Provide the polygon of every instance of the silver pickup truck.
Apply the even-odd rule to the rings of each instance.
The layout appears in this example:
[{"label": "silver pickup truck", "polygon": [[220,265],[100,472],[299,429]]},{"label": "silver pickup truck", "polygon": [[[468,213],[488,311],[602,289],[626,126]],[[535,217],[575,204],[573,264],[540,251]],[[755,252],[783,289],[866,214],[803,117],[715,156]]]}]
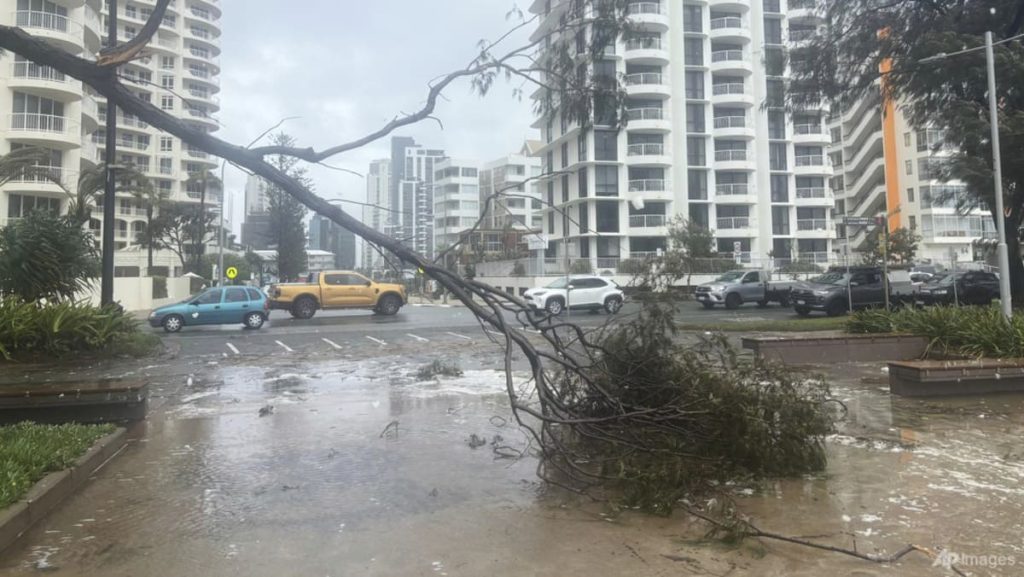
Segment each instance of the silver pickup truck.
[{"label": "silver pickup truck", "polygon": [[790,302],[790,290],[795,283],[786,281],[778,282],[770,280],[770,276],[767,272],[755,270],[734,270],[724,274],[714,281],[697,286],[695,296],[696,300],[706,309],[710,309],[719,304],[723,305],[728,309],[735,309],[745,303],[753,302],[762,307],[771,302],[777,302],[784,307],[788,307]]}]

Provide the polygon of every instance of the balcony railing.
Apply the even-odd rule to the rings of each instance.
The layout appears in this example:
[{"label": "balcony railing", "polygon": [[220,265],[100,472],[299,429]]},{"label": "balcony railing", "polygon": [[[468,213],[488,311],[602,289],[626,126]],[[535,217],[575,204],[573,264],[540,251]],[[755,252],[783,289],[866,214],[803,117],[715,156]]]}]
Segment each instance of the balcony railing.
[{"label": "balcony railing", "polygon": [[148,141],[128,140],[123,139],[118,141],[117,146],[123,149],[133,149],[137,150],[144,151],[148,150],[150,144]]},{"label": "balcony railing", "polygon": [[789,37],[790,41],[794,42],[798,42],[811,39],[817,35],[817,31],[812,29],[813,30],[790,30]]},{"label": "balcony railing", "polygon": [[747,150],[743,149],[730,149],[728,150],[715,150],[715,161],[747,161]]},{"label": "balcony railing", "polygon": [[745,94],[745,88],[743,83],[720,83],[713,85],[712,90],[713,95]]},{"label": "balcony railing", "polygon": [[721,116],[713,118],[715,128],[723,129],[724,128],[742,128],[746,126],[746,116]]},{"label": "balcony railing", "polygon": [[627,156],[658,156],[666,154],[666,148],[664,144],[660,143],[643,143],[639,144],[631,144],[627,146]]},{"label": "balcony railing", "polygon": [[661,108],[649,107],[642,108],[638,108],[628,109],[626,112],[626,118],[631,121],[636,120],[666,120],[668,117],[668,112]]},{"label": "balcony railing", "polygon": [[816,155],[803,155],[795,157],[795,166],[799,167],[804,166],[824,166],[824,156],[820,154]]},{"label": "balcony railing", "polygon": [[750,228],[750,217],[725,217],[717,219],[717,229],[743,229]]},{"label": "balcony railing", "polygon": [[68,122],[65,117],[45,114],[31,113],[15,113],[11,115],[10,126],[12,130],[19,130],[58,133],[65,133],[68,129]]},{"label": "balcony railing", "polygon": [[48,66],[42,66],[35,63],[27,62],[14,62],[12,75],[17,78],[22,78],[34,80],[43,80],[62,83],[66,81],[66,77],[63,73],[59,72]]},{"label": "balcony railing", "polygon": [[636,180],[631,180],[628,182],[629,192],[661,192],[669,190],[669,181],[662,179],[640,179]]},{"label": "balcony railing", "polygon": [[663,76],[661,73],[637,73],[633,74],[629,74],[625,76],[625,83],[627,86],[648,85],[663,85],[665,84]]},{"label": "balcony railing", "polygon": [[627,51],[640,50],[662,50],[662,43],[660,38],[654,37],[629,38],[625,44],[625,48]]},{"label": "balcony railing", "polygon": [[743,50],[721,50],[719,51],[713,51],[711,55],[712,62],[737,61],[743,61]]},{"label": "balcony railing", "polygon": [[665,13],[665,11],[661,4],[657,2],[638,2],[628,4],[627,7],[626,13],[630,15],[639,14],[649,14],[660,15]]},{"label": "balcony railing", "polygon": [[710,26],[711,30],[735,28],[742,28],[742,20],[738,17],[723,17],[710,20]]},{"label": "balcony railing", "polygon": [[807,123],[803,124],[798,124],[794,126],[794,130],[795,134],[821,134],[824,132],[822,128],[821,124],[813,123]]},{"label": "balcony railing", "polygon": [[30,10],[20,10],[15,13],[16,26],[24,28],[37,28],[68,33],[69,21],[66,16],[50,12]]},{"label": "balcony railing", "polygon": [[666,215],[648,214],[650,215],[629,215],[629,226],[632,228],[649,228],[662,227],[666,225],[667,219]]},{"label": "balcony railing", "polygon": [[796,198],[801,199],[822,199],[826,198],[826,189],[823,187],[805,187],[805,188],[796,188]]},{"label": "balcony railing", "polygon": [[725,195],[729,196],[734,195],[745,195],[750,194],[751,188],[749,184],[745,183],[725,183],[725,184],[716,184],[716,195]]},{"label": "balcony railing", "polygon": [[826,219],[797,219],[797,231],[820,231],[824,232],[829,230],[829,221]]},{"label": "balcony railing", "polygon": [[11,180],[12,182],[21,183],[50,183],[55,181],[62,182],[64,174],[63,168],[58,166],[36,166],[32,169],[37,173],[31,174],[23,173]]},{"label": "balcony railing", "polygon": [[189,148],[188,147],[187,152],[188,156],[194,158],[205,159],[209,156],[207,153],[197,149]]}]

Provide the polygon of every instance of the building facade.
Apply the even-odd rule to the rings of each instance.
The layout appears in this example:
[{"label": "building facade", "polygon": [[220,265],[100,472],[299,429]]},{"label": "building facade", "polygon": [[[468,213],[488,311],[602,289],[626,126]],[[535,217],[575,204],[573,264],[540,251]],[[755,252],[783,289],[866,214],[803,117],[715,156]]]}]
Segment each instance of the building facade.
[{"label": "building facade", "polygon": [[[66,187],[74,192],[81,170],[105,162],[105,123],[107,111],[106,100],[78,81],[8,53],[9,66],[0,71],[6,90],[0,90],[0,105],[11,111],[3,131],[3,153],[24,146],[39,146],[51,151],[50,165]],[[193,0],[171,4],[156,35],[141,56],[119,69],[124,81],[136,94],[201,130],[212,132],[219,127],[213,116],[219,109],[219,45],[221,8],[219,0]],[[217,167],[217,160],[127,114],[118,112],[117,164],[132,166],[149,176],[166,202],[204,203],[215,211],[220,203],[220,191],[189,177]],[[83,57],[92,58],[104,46],[107,3],[96,0],[3,0],[0,19]],[[146,225],[146,211],[143,203],[128,193],[118,193],[116,209],[115,258],[119,276],[146,274],[146,252],[135,241]],[[13,182],[0,188],[0,222],[17,219],[31,209],[64,210],[69,199],[55,185],[38,182]],[[118,18],[119,41],[127,41],[139,32],[155,6],[155,0],[136,0],[120,3]],[[170,253],[157,252],[155,264],[163,274],[181,274],[181,263]],[[95,208],[90,223],[99,241],[103,210]]]},{"label": "building facade", "polygon": [[433,202],[433,212],[434,217],[433,232],[433,245],[437,251],[445,250],[458,242],[462,233],[473,228],[479,219],[481,214],[480,197],[480,171],[478,162],[462,159],[446,158],[434,164]]},{"label": "building facade", "polygon": [[[833,173],[826,150],[831,140],[825,128],[826,111],[819,105],[787,109],[783,94],[791,66],[801,65],[784,57],[786,45],[795,46],[823,25],[807,0],[753,0],[741,2],[635,2],[627,7],[633,29],[604,48],[603,55],[589,65],[591,78],[625,78],[625,118],[618,119],[613,111],[596,110],[593,128],[584,129],[558,114],[537,120],[543,135],[543,171],[553,175],[542,182],[544,232],[551,237],[547,257],[589,259],[601,268],[609,268],[626,258],[643,258],[667,247],[668,220],[678,215],[714,230],[718,251],[756,267],[798,259],[823,264],[833,259],[833,195],[826,182]],[[531,9],[542,17],[533,38],[539,40],[556,29],[571,1],[535,2]]]},{"label": "building facade", "polygon": [[433,188],[436,163],[445,157],[444,150],[424,149],[409,137],[392,137],[389,182],[389,221],[384,227],[412,249],[432,259],[434,253],[433,244]]},{"label": "building facade", "polygon": [[[390,159],[380,159],[371,162],[366,180],[367,184],[366,205],[363,209],[363,223],[375,230],[389,235],[393,232],[389,225],[392,221],[391,215],[390,188],[391,164]],[[362,244],[363,248],[362,265],[367,270],[381,270],[385,268],[382,255],[372,246],[363,239]]]},{"label": "building facade", "polygon": [[338,225],[328,218],[314,213],[309,226],[309,248],[330,253],[333,257],[331,268],[346,270],[353,270],[356,266],[356,238],[354,233]]},{"label": "building facade", "polygon": [[[498,230],[509,228],[520,230],[541,231],[543,227],[541,190],[538,178],[541,174],[541,158],[535,155],[543,146],[539,141],[528,141],[519,152],[493,161],[486,164],[480,174],[480,208],[487,211],[484,224],[487,229]],[[489,197],[493,197],[497,192],[502,194],[491,199],[490,205],[486,202]]]}]

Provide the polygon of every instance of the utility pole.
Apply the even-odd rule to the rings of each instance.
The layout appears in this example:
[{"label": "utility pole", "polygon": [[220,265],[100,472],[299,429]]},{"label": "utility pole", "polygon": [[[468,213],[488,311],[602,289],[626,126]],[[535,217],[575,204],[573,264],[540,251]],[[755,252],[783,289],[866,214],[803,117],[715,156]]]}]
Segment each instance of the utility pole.
[{"label": "utility pole", "polygon": [[1010,284],[1010,273],[1008,251],[1006,241],[1005,219],[1006,215],[1004,208],[998,118],[998,110],[994,64],[992,33],[988,30],[985,34],[985,48],[987,68],[988,91],[994,178],[994,190],[996,219],[998,230],[998,238],[997,255],[1000,271],[1000,301],[1003,314],[1008,319],[1012,318],[1012,300]]},{"label": "utility pole", "polygon": [[888,260],[889,256],[888,252],[889,244],[889,220],[888,215],[882,218],[883,234],[883,279],[884,300],[886,311],[890,310],[890,289],[888,273]]},{"label": "utility pole", "polygon": [[224,280],[224,212],[226,208],[226,193],[225,178],[226,160],[222,160],[220,183],[221,192],[220,197],[220,215],[218,229],[218,286],[224,286]]},{"label": "utility pole", "polygon": [[[114,303],[114,253],[116,189],[114,165],[116,161],[116,152],[117,108],[111,100],[107,98],[107,105],[105,155],[105,179],[103,210],[101,287],[101,305],[106,306]],[[116,47],[118,29],[117,22],[118,4],[117,0],[109,0],[108,29],[108,47]]]}]

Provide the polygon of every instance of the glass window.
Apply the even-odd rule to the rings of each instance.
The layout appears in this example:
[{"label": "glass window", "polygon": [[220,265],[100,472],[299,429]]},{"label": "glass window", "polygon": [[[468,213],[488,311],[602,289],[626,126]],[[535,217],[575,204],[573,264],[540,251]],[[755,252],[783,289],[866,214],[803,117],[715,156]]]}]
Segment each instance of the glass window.
[{"label": "glass window", "polygon": [[684,61],[686,65],[691,65],[702,66],[704,62],[703,54],[704,42],[702,38],[686,38],[684,41]]},{"label": "glass window", "polygon": [[915,193],[914,188],[910,187],[912,188],[907,188],[907,196],[908,202],[915,202]]},{"label": "glass window", "polygon": [[786,144],[782,143],[769,143],[770,169],[773,170],[786,170],[788,165],[787,161]]},{"label": "glass window", "polygon": [[241,302],[247,302],[249,299],[244,289],[240,288],[228,288],[226,291],[224,300],[228,303]]},{"label": "glass window", "polygon": [[691,5],[684,5],[683,10],[683,15],[684,31],[689,32],[702,32],[703,26],[702,10],[701,6]]},{"label": "glass window", "polygon": [[211,304],[219,304],[221,301],[221,297],[222,289],[211,289],[198,296],[194,301],[198,304],[204,305]]},{"label": "glass window", "polygon": [[685,74],[685,82],[686,98],[691,99],[705,99],[705,75],[703,71],[687,71]]},{"label": "glass window", "polygon": [[588,190],[587,169],[585,168],[578,171],[578,177],[577,181],[578,185],[578,198],[586,198],[588,195]]},{"label": "glass window", "polygon": [[708,196],[708,179],[707,172],[703,170],[688,170],[688,198],[694,200],[707,200]]},{"label": "glass window", "polygon": [[772,202],[788,202],[788,187],[789,179],[788,175],[780,174],[772,174],[770,178],[771,198]]},{"label": "glass window", "polygon": [[686,104],[686,111],[687,133],[702,133],[706,132],[705,112],[705,108],[703,104]]},{"label": "glass window", "polygon": [[604,201],[596,203],[596,228],[598,233],[610,233],[619,232],[619,207],[618,202]]},{"label": "glass window", "polygon": [[701,137],[687,137],[687,151],[688,165],[693,166],[706,166],[706,146],[705,139]]},{"label": "glass window", "polygon": [[618,196],[619,191],[618,180],[618,166],[595,166],[595,196]]},{"label": "glass window", "polygon": [[618,134],[616,131],[604,130],[594,130],[595,148],[595,160],[601,160],[614,161],[618,159],[617,154]]},{"label": "glass window", "polygon": [[253,288],[249,288],[245,290],[248,294],[249,300],[254,301],[262,300],[262,296],[259,290]]}]

